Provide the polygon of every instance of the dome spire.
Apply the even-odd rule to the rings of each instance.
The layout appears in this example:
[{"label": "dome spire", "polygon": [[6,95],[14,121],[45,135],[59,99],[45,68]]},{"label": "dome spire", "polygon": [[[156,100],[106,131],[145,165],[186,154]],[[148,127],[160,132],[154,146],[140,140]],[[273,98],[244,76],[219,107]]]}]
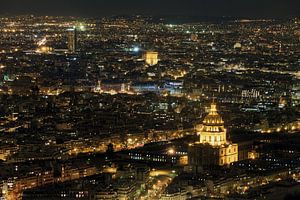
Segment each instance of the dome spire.
[{"label": "dome spire", "polygon": [[217,115],[218,113],[217,114],[218,109],[217,111],[217,105],[213,99],[213,102],[211,104],[210,113],[208,114],[213,115]]}]

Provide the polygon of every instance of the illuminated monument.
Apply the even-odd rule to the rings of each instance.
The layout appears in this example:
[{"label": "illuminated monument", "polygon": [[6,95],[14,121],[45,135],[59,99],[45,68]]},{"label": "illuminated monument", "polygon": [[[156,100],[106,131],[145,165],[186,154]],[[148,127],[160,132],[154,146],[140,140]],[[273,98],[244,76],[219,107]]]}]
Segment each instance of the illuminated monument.
[{"label": "illuminated monument", "polygon": [[159,64],[158,63],[158,52],[147,51],[143,56],[147,65],[152,66]]},{"label": "illuminated monument", "polygon": [[216,104],[212,102],[209,114],[205,118],[202,124],[196,126],[197,133],[201,136],[200,137],[199,141],[195,142],[194,144],[190,144],[189,149],[189,165],[193,167],[218,166],[228,165],[229,164],[238,161],[238,145],[234,144],[227,140],[227,136],[226,135],[227,131],[224,126],[224,122],[222,118],[218,113]]}]

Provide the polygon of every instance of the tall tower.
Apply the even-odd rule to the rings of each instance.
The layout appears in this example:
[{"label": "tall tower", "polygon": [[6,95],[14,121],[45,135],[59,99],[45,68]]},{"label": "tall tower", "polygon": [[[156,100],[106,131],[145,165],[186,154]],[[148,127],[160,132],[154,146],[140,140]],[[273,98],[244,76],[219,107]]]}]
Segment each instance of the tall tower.
[{"label": "tall tower", "polygon": [[68,29],[68,48],[69,52],[74,53],[77,51],[77,30],[75,26],[73,29]]},{"label": "tall tower", "polygon": [[189,146],[189,164],[193,167],[197,167],[195,168],[201,167],[217,165],[221,166],[230,164],[234,162],[238,161],[238,145],[231,142],[227,140],[227,131],[224,126],[224,122],[222,118],[218,113],[217,107],[216,103],[212,102],[209,114],[204,118],[203,123],[196,126],[196,131],[200,136],[199,141],[194,143]]}]

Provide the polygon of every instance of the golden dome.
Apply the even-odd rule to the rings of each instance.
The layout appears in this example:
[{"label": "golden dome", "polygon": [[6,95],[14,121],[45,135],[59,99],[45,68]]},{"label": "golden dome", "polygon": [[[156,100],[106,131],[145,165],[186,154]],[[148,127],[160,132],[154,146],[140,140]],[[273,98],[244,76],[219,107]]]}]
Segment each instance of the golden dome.
[{"label": "golden dome", "polygon": [[227,144],[226,133],[227,131],[224,126],[224,122],[222,118],[218,113],[217,109],[217,105],[213,102],[211,105],[210,111],[208,115],[204,118],[203,123],[201,126],[196,127],[199,135],[200,135],[200,142],[201,144],[205,144],[207,143],[213,146],[218,146],[222,145]]},{"label": "golden dome", "polygon": [[218,113],[217,111],[217,107],[215,103],[213,103],[212,102],[211,107],[209,114],[204,118],[203,123],[204,126],[220,126],[224,125],[224,122],[222,118]]}]

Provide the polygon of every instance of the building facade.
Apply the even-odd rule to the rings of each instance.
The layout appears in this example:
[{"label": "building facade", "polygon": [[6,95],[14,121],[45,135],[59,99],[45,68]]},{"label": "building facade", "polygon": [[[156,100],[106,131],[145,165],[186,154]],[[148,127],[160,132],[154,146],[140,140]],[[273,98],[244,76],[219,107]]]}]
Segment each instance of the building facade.
[{"label": "building facade", "polygon": [[152,66],[157,65],[159,60],[158,59],[158,52],[147,51],[149,52],[145,52],[144,57],[145,61],[147,65]]}]

